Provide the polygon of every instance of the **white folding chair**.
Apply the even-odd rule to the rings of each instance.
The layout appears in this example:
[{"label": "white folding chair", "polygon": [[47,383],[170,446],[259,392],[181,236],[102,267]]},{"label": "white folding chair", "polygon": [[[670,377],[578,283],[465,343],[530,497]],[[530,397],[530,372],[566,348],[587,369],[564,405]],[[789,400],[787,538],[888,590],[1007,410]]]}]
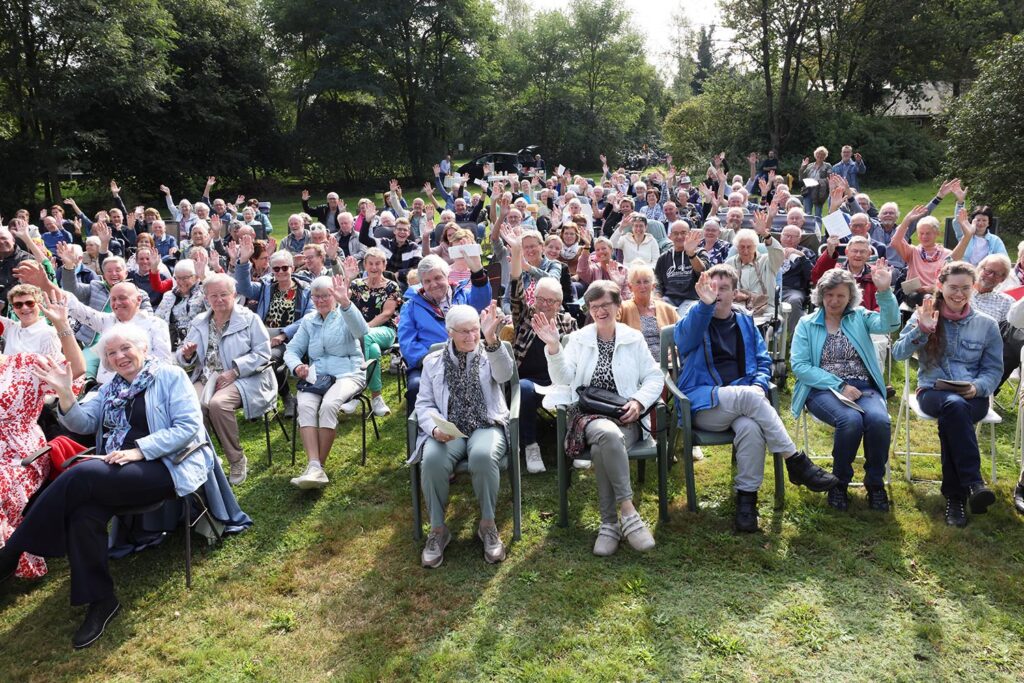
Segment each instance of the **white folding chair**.
[{"label": "white folding chair", "polygon": [[[910,451],[910,420],[912,416],[924,421],[936,421],[936,418],[929,415],[920,408],[916,393],[910,390],[909,371],[910,367],[909,358],[904,361],[904,386],[897,418],[897,425],[893,432],[893,458],[903,456],[905,463],[905,479],[909,482],[922,482],[939,483],[939,480],[921,479],[913,478],[911,468],[911,456],[941,457],[941,453],[914,451]],[[980,441],[980,431],[983,425],[989,425],[991,473],[991,485],[997,482],[995,425],[1002,423],[1003,419],[993,408],[991,398],[988,412],[976,425]],[[896,446],[899,436],[899,426],[903,424],[905,449],[899,451]]]}]

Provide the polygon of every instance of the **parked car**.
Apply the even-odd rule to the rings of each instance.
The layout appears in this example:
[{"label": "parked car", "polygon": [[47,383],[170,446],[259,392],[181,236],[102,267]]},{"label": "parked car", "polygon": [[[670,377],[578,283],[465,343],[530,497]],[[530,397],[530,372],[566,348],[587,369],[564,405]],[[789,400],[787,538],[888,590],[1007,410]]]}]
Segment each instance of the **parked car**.
[{"label": "parked car", "polygon": [[498,152],[490,152],[479,155],[456,169],[457,173],[470,175],[470,181],[485,178],[484,165],[488,163],[492,164],[492,173],[499,175],[516,173],[521,179],[530,175],[524,169],[533,169],[535,162],[535,157],[539,152],[539,148],[533,144],[521,149],[516,153]]}]

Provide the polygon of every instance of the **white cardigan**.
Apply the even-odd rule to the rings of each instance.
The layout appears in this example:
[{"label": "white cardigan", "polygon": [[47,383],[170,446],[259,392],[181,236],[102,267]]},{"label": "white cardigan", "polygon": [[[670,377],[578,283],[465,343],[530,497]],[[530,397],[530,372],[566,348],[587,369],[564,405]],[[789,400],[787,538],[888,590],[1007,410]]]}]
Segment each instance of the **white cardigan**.
[{"label": "white cardigan", "polygon": [[[639,401],[646,412],[658,399],[664,387],[664,379],[659,367],[655,362],[641,332],[621,323],[616,323],[615,347],[612,362],[612,371],[618,393],[622,396]],[[551,356],[545,348],[549,372],[553,383],[569,386],[575,398],[577,388],[589,386],[596,366],[598,355],[596,325],[589,325],[569,335],[565,348]]]},{"label": "white cardigan", "polygon": [[614,248],[623,250],[623,263],[627,268],[635,259],[641,259],[653,268],[661,254],[657,240],[649,232],[645,234],[644,239],[638,246],[633,238],[632,233],[626,233],[616,230],[610,238]]}]

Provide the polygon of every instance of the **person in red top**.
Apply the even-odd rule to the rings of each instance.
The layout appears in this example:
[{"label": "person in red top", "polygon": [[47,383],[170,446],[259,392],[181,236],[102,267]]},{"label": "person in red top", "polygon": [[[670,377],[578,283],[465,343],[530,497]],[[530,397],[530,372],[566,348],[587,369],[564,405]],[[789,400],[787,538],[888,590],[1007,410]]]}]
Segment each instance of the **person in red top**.
[{"label": "person in red top", "polygon": [[876,288],[871,277],[871,266],[867,263],[872,249],[868,238],[856,235],[851,237],[846,246],[846,264],[839,264],[838,249],[840,242],[839,238],[832,236],[828,238],[825,251],[821,253],[811,273],[811,286],[816,286],[819,280],[826,271],[838,267],[850,272],[858,284],[863,296],[861,305],[866,309],[872,311],[878,311],[879,307],[876,301]]}]

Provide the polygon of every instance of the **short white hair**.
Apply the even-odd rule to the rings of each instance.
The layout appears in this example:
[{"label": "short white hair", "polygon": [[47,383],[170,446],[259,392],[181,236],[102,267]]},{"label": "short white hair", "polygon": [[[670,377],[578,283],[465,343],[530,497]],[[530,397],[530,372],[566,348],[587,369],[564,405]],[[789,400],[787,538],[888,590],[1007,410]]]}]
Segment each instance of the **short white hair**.
[{"label": "short white hair", "polygon": [[310,283],[310,292],[312,293],[318,291],[333,291],[334,284],[332,278],[329,276],[318,276]]},{"label": "short white hair", "polygon": [[103,270],[109,264],[119,264],[123,268],[127,268],[127,264],[124,258],[120,256],[113,255],[105,258],[103,263],[101,267]]},{"label": "short white hair", "polygon": [[86,238],[85,242],[86,246],[93,244],[99,248],[102,244],[102,243],[99,237],[94,235]]},{"label": "short white hair", "polygon": [[210,211],[210,207],[206,203],[202,202],[195,202],[194,209],[197,213],[201,208],[206,210],[208,212]]},{"label": "short white hair", "polygon": [[739,245],[744,241],[752,241],[756,247],[759,241],[758,233],[749,228],[744,228],[737,231],[733,240],[733,246],[738,249]]},{"label": "short white hair", "polygon": [[310,232],[313,233],[322,233],[320,232],[326,233],[327,231],[326,227],[321,223],[317,222],[310,225]]},{"label": "short white hair", "polygon": [[285,264],[292,267],[294,266],[294,259],[292,253],[286,250],[279,250],[272,253],[269,259],[269,265],[273,266],[274,265]]},{"label": "short white hair", "polygon": [[452,331],[458,326],[469,322],[473,322],[479,325],[479,313],[476,309],[469,305],[463,304],[458,304],[450,307],[445,317],[445,326],[447,331]]},{"label": "short white hair", "polygon": [[417,267],[417,272],[421,283],[429,273],[435,270],[439,270],[443,271],[446,277],[450,274],[450,267],[441,257],[434,254],[431,254],[422,258]]},{"label": "short white hair", "polygon": [[110,327],[101,334],[96,346],[97,351],[104,369],[113,372],[114,368],[109,366],[106,355],[106,346],[111,341],[117,339],[127,342],[145,354],[149,352],[149,337],[143,329],[133,324],[119,322]]},{"label": "short white hair", "polygon": [[540,277],[536,282],[535,293],[539,293],[543,292],[558,298],[560,302],[563,298],[563,292],[560,280],[552,276]]},{"label": "short white hair", "polygon": [[195,265],[193,261],[189,259],[182,259],[177,262],[174,267],[173,272],[174,275],[190,275],[194,276],[196,274]]},{"label": "short white hair", "polygon": [[204,288],[208,291],[211,285],[222,284],[228,286],[228,291],[233,295],[236,291],[236,284],[234,278],[224,273],[216,273],[207,276],[204,281]]}]

